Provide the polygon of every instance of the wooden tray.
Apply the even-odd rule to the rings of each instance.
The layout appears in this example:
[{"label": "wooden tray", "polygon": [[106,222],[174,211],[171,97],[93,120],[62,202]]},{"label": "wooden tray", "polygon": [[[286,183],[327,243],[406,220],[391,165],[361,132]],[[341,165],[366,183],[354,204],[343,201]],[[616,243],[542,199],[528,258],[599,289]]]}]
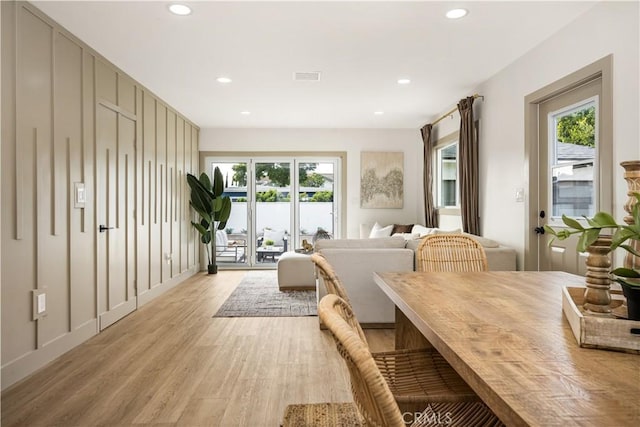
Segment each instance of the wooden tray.
[{"label": "wooden tray", "polygon": [[623,296],[620,291],[611,290],[613,315],[605,317],[586,314],[583,308],[585,288],[571,287],[563,287],[562,304],[564,314],[568,321],[575,337],[580,347],[604,349],[622,351],[629,353],[640,354],[640,321],[634,321],[626,319],[627,314]]}]

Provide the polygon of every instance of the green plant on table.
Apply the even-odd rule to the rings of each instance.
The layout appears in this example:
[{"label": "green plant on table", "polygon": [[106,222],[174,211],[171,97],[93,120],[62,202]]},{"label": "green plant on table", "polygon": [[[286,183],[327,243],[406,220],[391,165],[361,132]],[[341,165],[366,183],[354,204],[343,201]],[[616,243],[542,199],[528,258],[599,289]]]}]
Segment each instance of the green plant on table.
[{"label": "green plant on table", "polygon": [[[597,212],[593,218],[584,217],[589,225],[584,227],[578,220],[563,215],[562,219],[567,228],[556,229],[547,225],[544,226],[545,230],[554,236],[550,243],[555,239],[564,240],[573,235],[579,235],[577,250],[583,252],[599,238],[602,231],[607,230],[612,236],[609,252],[621,248],[639,258],[640,252],[627,241],[640,241],[640,193],[632,193],[637,200],[631,212],[634,224],[628,225],[618,224],[611,214],[604,212]],[[640,289],[640,270],[631,268],[620,267],[612,270],[613,280],[624,286]]]},{"label": "green plant on table", "polygon": [[266,240],[264,243],[265,246],[272,246],[276,243],[272,240]]}]

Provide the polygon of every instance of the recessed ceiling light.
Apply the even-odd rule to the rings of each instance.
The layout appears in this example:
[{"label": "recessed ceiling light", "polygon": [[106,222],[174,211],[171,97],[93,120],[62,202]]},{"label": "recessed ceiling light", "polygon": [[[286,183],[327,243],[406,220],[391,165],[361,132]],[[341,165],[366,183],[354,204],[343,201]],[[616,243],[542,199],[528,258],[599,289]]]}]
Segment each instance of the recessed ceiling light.
[{"label": "recessed ceiling light", "polygon": [[410,79],[406,78],[402,78],[397,80],[397,83],[403,85],[409,84],[411,81]]},{"label": "recessed ceiling light", "polygon": [[216,79],[219,83],[230,83],[232,80],[230,78],[226,77],[220,77]]},{"label": "recessed ceiling light", "polygon": [[454,9],[450,10],[446,13],[446,17],[450,19],[458,19],[463,17],[467,15],[468,13],[469,12],[465,9],[459,8],[458,9]]},{"label": "recessed ceiling light", "polygon": [[249,111],[241,111],[240,114],[243,115],[247,116],[251,114],[251,112]]},{"label": "recessed ceiling light", "polygon": [[372,114],[377,115],[382,115],[385,113],[382,111],[376,111]]},{"label": "recessed ceiling light", "polygon": [[177,15],[183,16],[191,14],[191,8],[183,4],[172,4],[169,6],[169,10],[173,13]]}]

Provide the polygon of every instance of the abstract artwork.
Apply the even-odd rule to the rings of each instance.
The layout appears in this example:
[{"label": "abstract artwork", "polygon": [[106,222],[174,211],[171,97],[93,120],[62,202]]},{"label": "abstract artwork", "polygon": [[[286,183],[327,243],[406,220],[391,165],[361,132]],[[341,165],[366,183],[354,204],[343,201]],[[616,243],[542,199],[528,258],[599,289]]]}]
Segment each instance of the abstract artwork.
[{"label": "abstract artwork", "polygon": [[403,152],[361,152],[361,184],[360,191],[362,208],[403,208],[403,177],[404,173],[403,158]]}]

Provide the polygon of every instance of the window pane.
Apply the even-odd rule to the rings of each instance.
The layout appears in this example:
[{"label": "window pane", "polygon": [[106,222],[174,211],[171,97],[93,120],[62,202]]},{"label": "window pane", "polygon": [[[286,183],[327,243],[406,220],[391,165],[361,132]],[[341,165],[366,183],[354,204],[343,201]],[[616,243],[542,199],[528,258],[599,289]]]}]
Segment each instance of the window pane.
[{"label": "window pane", "polygon": [[232,206],[229,219],[224,230],[220,230],[216,232],[216,261],[218,264],[231,263],[247,263],[247,164],[243,162],[213,162],[211,165],[211,177],[214,170],[217,166],[222,173],[224,180],[224,196],[229,196],[232,202]]},{"label": "window pane", "polygon": [[595,205],[594,166],[596,158],[596,143],[595,100],[574,108],[551,116],[550,120],[554,134],[553,143],[553,156],[551,168],[552,202],[552,214],[557,217],[564,214],[572,217],[593,216],[596,209]]},{"label": "window pane", "polygon": [[331,236],[335,236],[333,222],[334,184],[335,179],[334,172],[334,163],[330,162],[322,162],[318,163],[299,163],[299,222],[300,226],[299,237],[296,248],[301,248],[303,239],[311,243],[314,235],[320,230],[324,230]]},{"label": "window pane", "polygon": [[288,245],[291,209],[290,203],[291,179],[290,162],[257,162],[255,169],[256,209],[256,232],[258,238],[256,244],[256,263],[275,263],[281,254],[288,250]]},{"label": "window pane", "polygon": [[456,143],[437,149],[437,197],[437,203],[438,207],[454,207],[458,205],[457,200],[457,178],[458,174],[457,159],[457,141]]}]

